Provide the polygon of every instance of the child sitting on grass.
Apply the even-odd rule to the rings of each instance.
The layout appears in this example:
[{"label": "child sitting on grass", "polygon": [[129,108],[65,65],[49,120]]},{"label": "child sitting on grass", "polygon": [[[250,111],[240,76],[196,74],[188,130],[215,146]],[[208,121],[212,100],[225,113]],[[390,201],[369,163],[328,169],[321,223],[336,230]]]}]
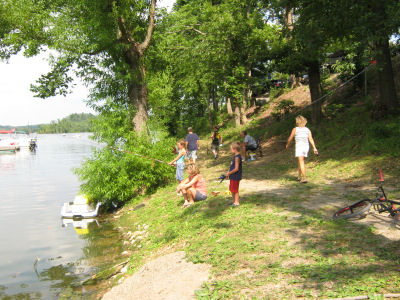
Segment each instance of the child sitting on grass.
[{"label": "child sitting on grass", "polygon": [[204,179],[200,172],[199,168],[195,164],[190,164],[188,168],[189,173],[189,177],[180,183],[177,188],[178,193],[182,193],[184,197],[185,201],[183,205],[183,208],[189,207],[190,205],[194,204],[195,201],[199,201],[207,199],[207,193],[206,184]]},{"label": "child sitting on grass", "polygon": [[176,178],[180,184],[183,179],[184,169],[185,165],[184,160],[186,153],[186,143],[184,140],[180,140],[177,144],[178,150],[178,154],[173,161],[170,162],[171,166],[176,165]]},{"label": "child sitting on grass", "polygon": [[233,154],[234,155],[228,172],[226,173],[226,177],[230,179],[230,187],[229,187],[231,194],[232,192],[233,202],[229,205],[233,207],[237,207],[240,205],[239,202],[239,185],[240,181],[242,178],[242,157],[240,153],[241,151],[241,145],[237,142],[233,142],[230,147],[232,155]]}]

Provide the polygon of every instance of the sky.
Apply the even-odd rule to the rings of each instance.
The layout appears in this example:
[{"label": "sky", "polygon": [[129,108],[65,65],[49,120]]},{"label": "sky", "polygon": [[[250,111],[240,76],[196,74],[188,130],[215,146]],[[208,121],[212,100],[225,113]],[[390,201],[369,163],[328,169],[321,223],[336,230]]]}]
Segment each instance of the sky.
[{"label": "sky", "polygon": [[[72,89],[72,93],[65,96],[58,96],[46,99],[36,98],[30,90],[30,85],[35,83],[38,78],[50,70],[47,60],[47,54],[42,54],[32,58],[25,58],[21,53],[10,58],[9,62],[4,62],[0,61],[0,125],[5,125],[16,126],[49,123],[53,120],[60,119],[74,113],[95,113],[92,109],[86,106],[85,101],[88,95],[88,89],[80,82],[76,80],[76,86]],[[156,7],[166,7],[169,11],[176,0],[159,0]]]}]

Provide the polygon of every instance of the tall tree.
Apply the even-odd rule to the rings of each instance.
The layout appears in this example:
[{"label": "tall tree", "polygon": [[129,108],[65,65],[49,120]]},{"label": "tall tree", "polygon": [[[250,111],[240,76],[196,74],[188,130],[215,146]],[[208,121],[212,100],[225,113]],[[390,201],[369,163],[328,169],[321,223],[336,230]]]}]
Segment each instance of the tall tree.
[{"label": "tall tree", "polygon": [[[260,5],[260,1],[253,0],[241,1],[202,1],[194,0],[190,1],[179,1],[176,9],[165,20],[164,29],[159,29],[157,35],[161,35],[156,46],[158,58],[161,56],[166,59],[167,70],[161,70],[162,74],[168,73],[171,77],[171,88],[177,92],[173,95],[179,99],[170,99],[166,101],[171,103],[170,107],[180,102],[181,116],[193,123],[193,117],[201,118],[200,110],[194,111],[194,101],[198,101],[206,109],[208,118],[215,121],[216,111],[221,107],[225,107],[228,113],[236,112],[239,125],[246,122],[244,108],[249,101],[252,81],[251,70],[253,66],[263,60],[267,52],[268,42],[276,36],[275,27],[267,23],[265,9]],[[157,76],[156,81],[163,77]],[[214,105],[209,105],[210,101]]]},{"label": "tall tree", "polygon": [[272,2],[272,7],[277,20],[282,24],[283,28],[284,38],[276,46],[276,57],[277,65],[281,71],[291,74],[296,74],[307,71],[309,78],[309,86],[312,104],[312,121],[317,124],[322,118],[321,104],[319,100],[322,95],[320,70],[321,64],[330,41],[325,38],[324,34],[317,23],[306,15],[304,11],[306,6],[303,2],[308,0],[277,0]]},{"label": "tall tree", "polygon": [[11,7],[8,18],[12,24],[12,29],[2,38],[0,46],[4,58],[25,48],[26,55],[33,55],[48,49],[57,51],[51,62],[52,70],[40,78],[37,85],[31,87],[38,97],[45,98],[59,94],[66,95],[73,81],[73,74],[82,78],[84,82],[93,87],[91,95],[92,105],[98,107],[98,101],[109,97],[118,102],[124,102],[135,107],[135,115],[131,116],[134,129],[139,133],[145,132],[148,111],[145,61],[144,57],[151,41],[155,24],[155,18],[156,0],[125,0],[121,1],[111,0],[62,0],[58,1],[40,0],[4,0],[3,5]]},{"label": "tall tree", "polygon": [[378,82],[380,98],[378,108],[384,115],[388,113],[397,113],[399,106],[394,83],[392,66],[389,48],[389,40],[392,35],[397,32],[400,26],[400,2],[396,0],[376,1],[363,0],[357,1],[304,0],[301,0],[303,16],[308,19],[312,19],[324,34],[326,40],[333,39],[338,39],[352,41],[363,45],[368,44],[371,50],[374,54],[377,62]]}]

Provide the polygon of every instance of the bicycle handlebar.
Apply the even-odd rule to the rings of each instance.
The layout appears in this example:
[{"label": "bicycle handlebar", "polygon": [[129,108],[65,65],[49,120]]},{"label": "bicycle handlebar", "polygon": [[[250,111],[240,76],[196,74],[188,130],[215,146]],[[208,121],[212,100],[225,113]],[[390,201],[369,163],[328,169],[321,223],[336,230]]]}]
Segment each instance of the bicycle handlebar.
[{"label": "bicycle handlebar", "polygon": [[380,181],[383,182],[384,182],[383,175],[381,170],[379,170],[380,177]]}]

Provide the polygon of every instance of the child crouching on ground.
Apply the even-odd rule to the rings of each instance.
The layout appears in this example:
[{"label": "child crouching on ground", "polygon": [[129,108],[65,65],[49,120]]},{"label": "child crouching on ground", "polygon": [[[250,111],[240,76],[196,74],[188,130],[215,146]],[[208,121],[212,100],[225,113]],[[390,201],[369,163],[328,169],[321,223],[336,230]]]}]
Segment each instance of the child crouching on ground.
[{"label": "child crouching on ground", "polygon": [[178,150],[178,154],[173,161],[170,162],[171,166],[176,165],[176,179],[177,179],[179,183],[183,180],[184,170],[185,165],[184,160],[186,153],[186,143],[184,140],[180,140],[177,144]]},{"label": "child crouching on ground", "polygon": [[195,201],[199,201],[207,199],[207,192],[205,180],[201,174],[198,167],[191,163],[188,167],[189,177],[180,183],[177,188],[177,191],[183,193],[185,201],[182,208],[188,207],[194,203]]},{"label": "child crouching on ground", "polygon": [[232,192],[233,202],[229,205],[233,207],[238,207],[239,205],[239,185],[240,181],[242,178],[242,157],[240,153],[241,149],[241,145],[237,142],[233,142],[230,147],[231,151],[231,153],[235,156],[233,156],[231,164],[229,170],[226,174],[227,178],[231,179],[230,180],[230,187],[229,187],[231,194]]}]

